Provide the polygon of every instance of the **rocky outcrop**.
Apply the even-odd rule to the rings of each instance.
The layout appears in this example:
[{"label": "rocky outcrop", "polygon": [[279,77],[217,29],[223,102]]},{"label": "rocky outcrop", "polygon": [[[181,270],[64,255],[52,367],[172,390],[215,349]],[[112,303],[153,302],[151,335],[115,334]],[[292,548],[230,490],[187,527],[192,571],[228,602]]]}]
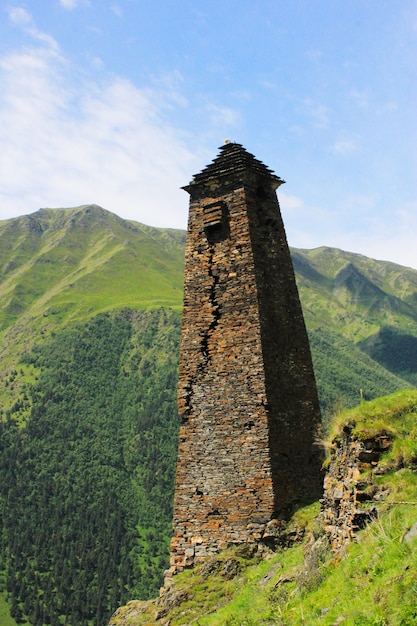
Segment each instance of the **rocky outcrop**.
[{"label": "rocky outcrop", "polygon": [[142,620],[147,614],[153,618],[154,611],[155,613],[156,600],[145,601],[133,600],[128,603],[128,604],[117,609],[110,619],[108,626],[134,626],[139,623],[143,623]]},{"label": "rocky outcrop", "polygon": [[322,507],[322,519],[325,531],[329,535],[333,552],[341,554],[349,542],[355,539],[357,532],[366,526],[366,524],[377,516],[375,503],[384,499],[386,494],[376,486],[373,480],[374,473],[378,473],[378,464],[382,454],[390,448],[391,441],[388,435],[383,433],[371,438],[363,439],[352,437],[352,426],[346,425],[340,437],[333,441],[328,471],[324,481],[324,493],[321,501]]}]

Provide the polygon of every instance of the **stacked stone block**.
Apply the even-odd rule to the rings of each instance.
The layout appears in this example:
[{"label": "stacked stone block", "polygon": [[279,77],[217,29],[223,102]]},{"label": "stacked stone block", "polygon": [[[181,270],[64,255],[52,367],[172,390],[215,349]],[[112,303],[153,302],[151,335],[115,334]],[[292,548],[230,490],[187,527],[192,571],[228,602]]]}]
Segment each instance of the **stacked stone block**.
[{"label": "stacked stone block", "polygon": [[231,544],[260,541],[270,520],[288,515],[298,504],[319,497],[321,488],[321,450],[316,441],[320,425],[320,414],[309,346],[289,251],[275,190],[283,181],[239,144],[227,143],[221,148],[220,155],[185,187],[191,197],[185,261],[184,303],[180,354],[178,404],[181,421],[171,556],[172,572],[193,564]]}]

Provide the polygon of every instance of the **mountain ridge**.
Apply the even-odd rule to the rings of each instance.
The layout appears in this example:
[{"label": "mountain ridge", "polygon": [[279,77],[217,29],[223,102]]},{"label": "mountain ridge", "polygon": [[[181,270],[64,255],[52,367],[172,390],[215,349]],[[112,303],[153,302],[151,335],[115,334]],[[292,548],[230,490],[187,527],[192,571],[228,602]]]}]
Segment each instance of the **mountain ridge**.
[{"label": "mountain ridge", "polygon": [[[74,274],[80,273],[80,251],[83,241],[73,236],[82,233],[86,238],[84,242],[85,256],[84,263],[86,267],[93,263],[103,264],[119,252],[126,252],[133,243],[127,237],[129,233],[140,240],[142,257],[148,251],[143,247],[150,246],[152,252],[163,253],[165,263],[160,261],[159,268],[166,270],[169,261],[182,263],[185,231],[177,229],[160,229],[120,217],[94,204],[71,208],[57,209],[44,208],[25,216],[0,221],[0,299],[3,300],[7,283],[11,286],[19,268],[22,273],[29,269],[21,261],[26,259],[32,267],[35,261],[40,265],[48,265],[49,274],[54,261],[54,249],[60,248],[59,261],[74,266]],[[363,255],[325,246],[309,249],[290,248],[300,291],[306,286],[306,281],[312,281],[326,291],[336,293],[334,300],[342,304],[348,296],[338,297],[338,291],[354,292],[357,299],[359,288],[387,299],[387,308],[410,318],[412,324],[417,330],[417,271],[388,261],[379,261]],[[68,249],[66,257],[61,255],[68,245],[75,246],[71,254]],[[173,306],[181,306],[181,296],[176,295]],[[182,266],[177,264],[176,270],[182,273]],[[30,257],[36,252],[36,260]],[[169,257],[174,251],[175,258]],[[25,232],[29,233],[25,242]],[[359,302],[358,306],[364,308]]]},{"label": "mountain ridge", "polygon": [[[87,319],[97,314],[126,308],[139,309],[153,309],[161,306],[180,311],[182,306],[183,269],[185,230],[155,228],[122,218],[95,204],[69,208],[43,208],[31,214],[0,222],[0,352],[7,368],[15,365],[16,356],[26,349],[29,338],[38,339],[52,333],[53,329]],[[403,381],[404,385],[417,383],[417,366],[412,361],[403,366],[391,367],[392,360],[387,355],[386,337],[392,344],[393,338],[385,329],[396,331],[396,345],[410,345],[417,336],[417,270],[333,248],[323,246],[310,250],[291,248],[296,277],[306,323],[312,343],[319,343],[324,333],[337,334],[352,343],[352,349],[359,360],[370,357],[377,367],[388,373],[387,391],[393,391]],[[363,369],[369,369],[367,360]]]}]

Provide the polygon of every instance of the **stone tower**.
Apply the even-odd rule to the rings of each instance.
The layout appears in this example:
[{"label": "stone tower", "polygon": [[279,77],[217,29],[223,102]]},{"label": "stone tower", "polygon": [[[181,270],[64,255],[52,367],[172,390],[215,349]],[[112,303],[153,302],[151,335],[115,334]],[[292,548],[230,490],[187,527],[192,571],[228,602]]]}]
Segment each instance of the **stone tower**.
[{"label": "stone tower", "polygon": [[321,420],[309,345],[288,246],[275,190],[283,181],[239,144],[227,142],[220,150],[220,155],[184,188],[191,195],[185,261],[185,287],[180,356],[178,402],[181,420],[171,555],[171,571],[178,571],[233,543],[253,542],[261,539],[266,525],[272,519],[286,516],[300,502],[311,501],[321,494],[321,450],[316,442]]}]

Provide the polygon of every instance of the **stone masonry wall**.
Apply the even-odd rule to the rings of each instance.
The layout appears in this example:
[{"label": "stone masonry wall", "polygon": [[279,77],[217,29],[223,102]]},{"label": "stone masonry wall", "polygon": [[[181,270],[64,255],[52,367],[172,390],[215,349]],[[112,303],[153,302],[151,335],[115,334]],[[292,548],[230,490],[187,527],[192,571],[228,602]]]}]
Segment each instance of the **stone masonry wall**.
[{"label": "stone masonry wall", "polygon": [[348,543],[355,539],[357,532],[376,516],[376,510],[370,501],[376,501],[384,498],[384,493],[380,492],[372,480],[372,472],[378,472],[378,463],[382,454],[388,450],[391,444],[390,438],[383,434],[377,437],[364,440],[352,439],[350,427],[345,427],[340,441],[335,441],[331,454],[329,468],[324,480],[324,493],[321,503],[321,515],[324,527],[330,539],[332,550],[337,554],[342,554]]},{"label": "stone masonry wall", "polygon": [[231,544],[261,540],[268,521],[284,514],[300,501],[318,497],[321,485],[321,452],[314,442],[319,427],[320,417],[309,348],[290,257],[274,188],[283,182],[237,143],[222,147],[222,154],[185,188],[191,195],[186,251],[183,319],[180,353],[178,407],[182,422],[180,433],[171,556],[172,571],[191,565]]}]

